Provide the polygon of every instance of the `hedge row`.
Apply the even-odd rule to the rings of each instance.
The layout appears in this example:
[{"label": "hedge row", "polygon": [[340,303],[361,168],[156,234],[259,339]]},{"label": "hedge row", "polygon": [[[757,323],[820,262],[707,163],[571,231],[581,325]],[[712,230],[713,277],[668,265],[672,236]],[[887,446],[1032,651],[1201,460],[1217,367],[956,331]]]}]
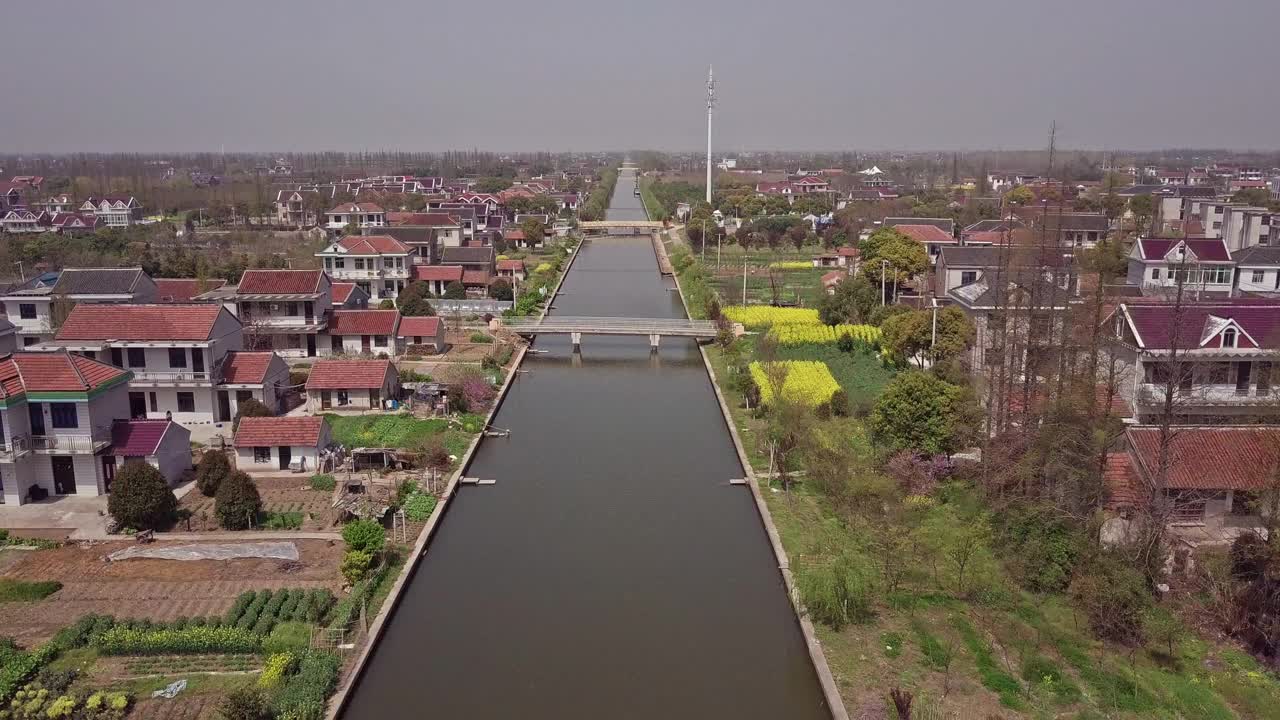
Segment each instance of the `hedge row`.
[{"label": "hedge row", "polygon": [[148,630],[128,627],[121,625],[107,630],[93,639],[93,645],[106,655],[149,655],[172,654],[239,653],[255,653],[260,649],[261,637],[249,631],[236,627],[214,627],[202,626],[173,629]]},{"label": "hedge row", "polygon": [[248,630],[259,635],[268,635],[277,623],[291,621],[320,622],[334,603],[334,596],[326,589],[288,589],[275,591],[270,590],[248,591],[240,595],[221,620],[223,625]]}]

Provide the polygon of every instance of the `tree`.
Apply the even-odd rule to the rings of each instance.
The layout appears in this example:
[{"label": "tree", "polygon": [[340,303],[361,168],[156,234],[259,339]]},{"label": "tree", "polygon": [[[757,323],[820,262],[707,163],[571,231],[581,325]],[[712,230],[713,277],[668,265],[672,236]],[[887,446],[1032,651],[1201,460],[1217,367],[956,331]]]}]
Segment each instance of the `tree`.
[{"label": "tree", "polygon": [[1109,193],[1102,198],[1101,203],[1102,211],[1110,221],[1114,221],[1124,213],[1127,204],[1124,198],[1114,194]]},{"label": "tree", "polygon": [[177,508],[177,500],[164,477],[158,469],[147,463],[139,461],[131,461],[125,463],[116,473],[108,500],[108,511],[122,527],[142,530],[165,528],[173,521]]},{"label": "tree", "polygon": [[957,356],[967,348],[974,335],[973,325],[963,311],[955,307],[946,307],[936,311],[937,315],[936,338],[934,331],[934,309],[913,310],[889,317],[882,324],[882,345],[900,358],[906,360],[915,359],[923,369],[926,358],[934,364]]},{"label": "tree", "polygon": [[429,284],[423,281],[414,281],[401,291],[397,299],[401,314],[406,317],[419,316],[432,316],[436,314],[428,299],[431,294]]},{"label": "tree", "polygon": [[459,281],[454,280],[448,283],[442,298],[455,300],[466,298],[466,293],[465,286]]},{"label": "tree", "polygon": [[1269,207],[1273,201],[1270,192],[1264,188],[1246,188],[1237,191],[1232,197],[1232,202],[1245,204],[1262,207]]},{"label": "tree", "polygon": [[475,192],[482,193],[498,193],[511,187],[513,183],[509,179],[498,177],[482,177],[477,180],[472,188]]},{"label": "tree", "polygon": [[898,283],[902,283],[926,271],[929,265],[928,255],[923,245],[915,240],[892,228],[880,228],[859,244],[859,248],[864,270],[877,277],[886,268],[881,261],[887,262],[886,280],[891,283],[896,275]]},{"label": "tree", "polygon": [[859,324],[866,323],[872,311],[879,301],[879,288],[875,287],[863,276],[843,278],[834,288],[834,292],[823,297],[819,305],[819,316],[822,322],[829,325],[848,323]]},{"label": "tree", "polygon": [[381,551],[385,543],[385,529],[376,521],[367,519],[351,521],[343,527],[342,535],[348,551],[365,552],[374,555]]},{"label": "tree", "polygon": [[196,486],[205,497],[213,497],[224,479],[231,473],[231,465],[225,453],[215,450],[208,450],[203,453],[196,469]]},{"label": "tree", "polygon": [[230,530],[240,530],[249,528],[256,520],[261,510],[261,499],[256,486],[250,476],[242,471],[234,471],[220,485],[215,496],[215,513],[222,528]]},{"label": "tree", "polygon": [[396,309],[396,303],[394,299],[389,298],[385,298],[380,301],[378,308],[380,310],[392,310]]},{"label": "tree", "polygon": [[920,371],[909,371],[900,374],[891,381],[875,405],[870,418],[872,430],[881,441],[892,448],[910,450],[932,454],[948,454],[955,450],[957,434],[954,424],[954,414],[959,400],[960,388],[947,383],[928,373]]},{"label": "tree", "polygon": [[514,295],[511,285],[506,280],[498,279],[493,282],[489,289],[490,297],[498,300],[509,301],[513,299]]},{"label": "tree", "polygon": [[1005,201],[1013,205],[1025,206],[1035,201],[1035,195],[1030,189],[1024,186],[1019,186],[1007,192],[1004,196]]},{"label": "tree", "polygon": [[1129,199],[1129,208],[1135,218],[1136,227],[1139,233],[1144,233],[1148,230],[1155,213],[1155,206],[1154,199],[1149,195],[1136,195]]},{"label": "tree", "polygon": [[265,404],[258,400],[253,398],[249,398],[238,402],[237,413],[233,422],[233,430],[238,427],[240,420],[244,417],[272,417],[274,414]]},{"label": "tree", "polygon": [[530,245],[536,245],[541,243],[545,237],[546,233],[546,225],[540,220],[536,218],[527,218],[521,222],[520,227],[526,241]]}]

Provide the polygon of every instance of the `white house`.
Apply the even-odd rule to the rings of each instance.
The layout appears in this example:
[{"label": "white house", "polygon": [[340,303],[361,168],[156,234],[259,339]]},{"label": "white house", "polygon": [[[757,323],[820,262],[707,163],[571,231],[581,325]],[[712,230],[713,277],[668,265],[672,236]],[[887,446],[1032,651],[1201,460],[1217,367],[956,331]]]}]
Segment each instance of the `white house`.
[{"label": "white house", "polygon": [[324,359],[316,362],[311,371],[306,384],[307,408],[312,412],[335,410],[356,410],[360,411],[381,409],[384,401],[397,398],[399,393],[399,379],[395,368],[389,360],[379,359]]},{"label": "white house", "polygon": [[8,291],[0,300],[4,312],[15,325],[24,347],[49,339],[62,318],[54,316],[64,314],[72,305],[87,304],[115,304],[153,301],[157,295],[156,285],[141,267],[126,268],[68,268],[59,273],[55,282],[50,283],[40,276]]},{"label": "white house", "polygon": [[290,416],[286,417],[248,417],[241,420],[234,439],[237,469],[247,472],[275,472],[283,470],[295,470],[301,472],[313,472],[319,469],[320,454],[330,443],[330,431],[326,418],[319,416]]},{"label": "white house", "polygon": [[415,250],[389,235],[349,235],[338,239],[315,255],[322,260],[324,269],[334,280],[353,282],[374,301],[389,298],[394,299],[407,284]]},{"label": "white house", "polygon": [[[192,468],[192,458],[189,429],[170,420],[118,419],[112,424],[111,447],[103,453],[103,457],[113,456],[116,469],[128,462],[144,462],[158,469],[171,487],[177,485]],[[103,479],[108,485],[110,480]]]},{"label": "white house", "polygon": [[322,353],[321,344],[317,343],[317,335],[325,330],[332,305],[332,290],[330,277],[321,270],[245,270],[234,294],[236,312],[248,336],[244,342],[252,349],[272,350],[286,357],[311,357]]},{"label": "white house", "polygon": [[1253,246],[1230,254],[1235,264],[1235,294],[1271,294],[1280,293],[1280,247],[1268,246]]},{"label": "white house", "polygon": [[1210,292],[1225,296],[1231,293],[1234,280],[1234,263],[1223,239],[1155,238],[1139,238],[1129,254],[1127,283],[1143,288],[1144,294],[1154,294],[1176,288],[1181,281],[1185,292],[1194,293]]},{"label": "white house", "polygon": [[386,211],[381,207],[372,203],[362,203],[348,202],[326,211],[327,227],[334,230],[339,230],[353,224],[360,228],[373,227],[384,227],[386,223]]},{"label": "white house", "polygon": [[125,227],[135,224],[142,219],[142,206],[134,196],[113,195],[98,197],[90,196],[79,208],[80,212],[92,213],[101,219],[105,227]]}]

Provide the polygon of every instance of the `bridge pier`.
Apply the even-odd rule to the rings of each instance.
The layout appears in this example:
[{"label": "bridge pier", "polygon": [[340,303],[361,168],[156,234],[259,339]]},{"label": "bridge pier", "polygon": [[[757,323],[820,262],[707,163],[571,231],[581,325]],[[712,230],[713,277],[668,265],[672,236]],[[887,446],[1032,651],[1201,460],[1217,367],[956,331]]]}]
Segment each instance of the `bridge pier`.
[{"label": "bridge pier", "polygon": [[570,335],[573,347],[573,353],[580,353],[581,338],[582,334],[581,332],[571,332]]},{"label": "bridge pier", "polygon": [[650,347],[655,350],[659,347],[661,335],[659,334],[649,334],[649,339]]}]

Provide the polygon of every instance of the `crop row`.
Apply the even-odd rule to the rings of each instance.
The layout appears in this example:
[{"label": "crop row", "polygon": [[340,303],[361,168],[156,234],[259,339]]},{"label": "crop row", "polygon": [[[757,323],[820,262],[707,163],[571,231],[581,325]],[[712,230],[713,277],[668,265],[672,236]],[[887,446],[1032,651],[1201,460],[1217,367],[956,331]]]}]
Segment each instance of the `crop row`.
[{"label": "crop row", "polygon": [[760,391],[761,401],[767,405],[772,403],[774,398],[775,368],[782,374],[781,391],[785,398],[812,407],[831,401],[832,396],[841,389],[824,362],[817,361],[779,361],[766,366],[757,361],[750,364],[750,373]]},{"label": "crop row", "polygon": [[780,346],[795,346],[809,344],[832,344],[838,342],[841,337],[847,336],[866,345],[875,346],[879,344],[881,337],[881,328],[871,325],[860,325],[844,324],[832,326],[828,325],[779,325],[772,328],[769,334]]},{"label": "crop row", "polygon": [[748,329],[753,329],[781,325],[821,325],[817,309],[799,308],[785,308],[760,305],[754,306],[731,306],[723,308],[722,312],[730,321],[741,323]]}]

